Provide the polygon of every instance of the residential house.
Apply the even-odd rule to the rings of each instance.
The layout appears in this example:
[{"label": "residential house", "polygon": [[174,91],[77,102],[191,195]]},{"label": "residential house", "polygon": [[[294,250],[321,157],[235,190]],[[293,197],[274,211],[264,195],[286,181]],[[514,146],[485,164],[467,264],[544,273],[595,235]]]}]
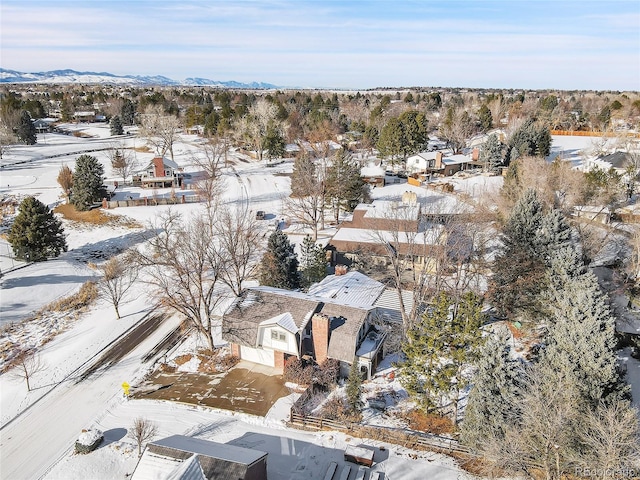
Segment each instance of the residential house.
[{"label": "residential house", "polygon": [[48,133],[52,131],[53,125],[56,121],[56,119],[50,118],[42,118],[32,121],[35,128],[37,133]]},{"label": "residential house", "polygon": [[174,480],[178,479],[201,480],[218,480],[222,479],[245,480],[267,480],[267,453],[256,449],[252,449],[179,435],[174,435],[169,437],[149,443],[145,449],[131,477],[132,480]]},{"label": "residential house", "polygon": [[423,220],[422,205],[417,202],[417,193],[408,190],[403,196],[403,201],[376,200],[370,204],[360,204],[354,209],[351,219],[344,221],[328,244],[350,260],[356,260],[359,255],[366,254],[386,264],[389,254],[412,255],[417,263],[429,262],[441,251],[444,240],[443,235],[444,231],[441,225],[435,225]]},{"label": "residential house", "polygon": [[471,155],[466,155],[460,154],[445,156],[440,151],[430,152],[422,152],[411,156],[407,158],[407,169],[410,174],[421,174],[431,176],[435,175],[446,176],[450,176],[456,173],[476,166],[478,158],[478,152],[477,150]]},{"label": "residential house", "polygon": [[75,111],[73,115],[73,119],[74,118],[76,122],[90,123],[95,121],[95,117],[96,115],[95,111]]},{"label": "residential house", "polygon": [[246,289],[223,316],[223,339],[231,344],[232,352],[242,359],[270,366],[282,372],[287,358],[292,356],[310,358],[320,364],[329,358],[340,361],[342,375],[347,376],[352,362],[357,361],[360,369],[368,378],[372,376],[383,354],[382,346],[385,336],[384,330],[376,326],[374,320],[375,308],[352,302],[344,298],[340,300],[270,287],[255,287]]},{"label": "residential house", "polygon": [[172,160],[162,157],[154,157],[144,170],[133,176],[133,182],[147,188],[160,188],[181,187],[184,175],[181,168]]},{"label": "residential house", "polygon": [[379,164],[370,164],[365,166],[361,168],[361,175],[365,181],[373,187],[385,187],[385,169]]}]

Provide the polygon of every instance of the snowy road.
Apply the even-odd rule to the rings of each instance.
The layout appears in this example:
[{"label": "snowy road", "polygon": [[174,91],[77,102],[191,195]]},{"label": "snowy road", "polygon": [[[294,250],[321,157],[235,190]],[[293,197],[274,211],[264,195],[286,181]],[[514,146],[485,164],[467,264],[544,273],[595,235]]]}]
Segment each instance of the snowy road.
[{"label": "snowy road", "polygon": [[108,369],[95,374],[78,384],[70,380],[62,384],[18,418],[0,431],[0,478],[16,480],[25,479],[37,479],[43,477],[51,467],[67,453],[83,428],[87,428],[104,412],[105,408],[118,401],[121,395],[121,385],[124,381],[131,382],[140,372],[143,357],[170,332],[178,326],[180,320],[174,317],[162,323],[156,331],[151,334],[119,362]]}]

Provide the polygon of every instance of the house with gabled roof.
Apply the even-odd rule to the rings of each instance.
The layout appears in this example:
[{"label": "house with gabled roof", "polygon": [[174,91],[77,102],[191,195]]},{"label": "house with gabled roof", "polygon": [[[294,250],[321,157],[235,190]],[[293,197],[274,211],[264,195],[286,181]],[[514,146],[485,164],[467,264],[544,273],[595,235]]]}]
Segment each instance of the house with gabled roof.
[{"label": "house with gabled roof", "polygon": [[160,188],[181,187],[183,175],[183,170],[175,161],[162,157],[156,157],[151,160],[149,164],[133,178],[134,183],[138,183],[144,188]]},{"label": "house with gabled roof", "polygon": [[356,302],[350,302],[348,298],[328,298],[321,296],[263,286],[245,289],[241,295],[225,313],[222,324],[223,339],[230,343],[233,354],[242,359],[270,366],[282,372],[286,359],[291,356],[310,358],[320,364],[329,358],[339,360],[341,367],[341,373],[346,376],[353,361],[357,361],[362,372],[371,377],[383,355],[382,344],[387,333],[374,323],[375,307]]},{"label": "house with gabled roof", "polygon": [[169,437],[152,442],[147,445],[132,475],[131,480],[267,480],[267,452],[180,435],[174,435]]}]

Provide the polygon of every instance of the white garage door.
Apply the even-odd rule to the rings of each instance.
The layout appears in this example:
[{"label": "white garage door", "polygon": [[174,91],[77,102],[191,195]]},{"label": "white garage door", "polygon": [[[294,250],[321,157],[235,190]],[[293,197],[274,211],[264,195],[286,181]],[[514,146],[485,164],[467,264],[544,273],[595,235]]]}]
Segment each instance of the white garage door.
[{"label": "white garage door", "polygon": [[274,367],[274,352],[271,350],[265,350],[244,346],[240,346],[240,355],[241,359],[246,360],[252,362]]}]

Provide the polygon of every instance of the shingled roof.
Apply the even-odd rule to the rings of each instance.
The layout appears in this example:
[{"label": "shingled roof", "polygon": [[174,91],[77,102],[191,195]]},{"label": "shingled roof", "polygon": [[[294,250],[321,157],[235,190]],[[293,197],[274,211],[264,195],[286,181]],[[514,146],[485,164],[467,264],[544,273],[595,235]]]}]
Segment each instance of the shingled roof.
[{"label": "shingled roof", "polygon": [[349,305],[342,301],[310,295],[303,293],[269,287],[252,287],[243,291],[241,295],[227,311],[223,319],[223,338],[229,342],[247,346],[256,347],[259,325],[266,321],[289,313],[297,328],[301,330],[311,318],[314,313],[320,313],[331,318],[328,357],[352,363],[357,347],[357,335],[371,308],[357,305]]},{"label": "shingled roof", "polygon": [[302,328],[320,306],[320,302],[310,298],[302,293],[269,287],[254,287],[243,291],[237,301],[227,310],[223,320],[223,339],[233,343],[255,347],[257,341],[258,327],[261,322],[278,316],[286,312],[290,313],[293,320],[298,329]]}]

